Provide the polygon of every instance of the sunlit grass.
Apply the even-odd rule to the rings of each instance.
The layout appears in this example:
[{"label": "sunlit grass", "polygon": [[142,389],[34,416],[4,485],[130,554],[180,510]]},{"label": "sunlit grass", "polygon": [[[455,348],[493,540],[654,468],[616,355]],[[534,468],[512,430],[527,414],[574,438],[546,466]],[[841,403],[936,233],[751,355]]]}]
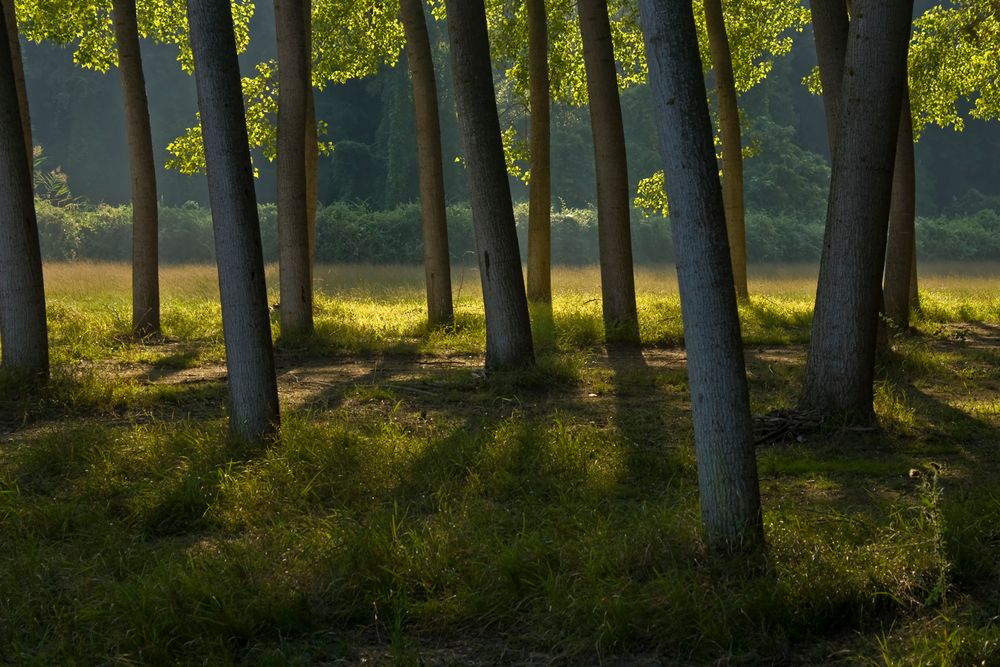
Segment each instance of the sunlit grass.
[{"label": "sunlit grass", "polygon": [[[769,554],[751,566],[709,553],[702,542],[686,378],[680,354],[655,348],[683,340],[675,276],[665,268],[636,272],[645,356],[619,359],[604,353],[597,269],[557,269],[551,329],[536,312],[536,333],[547,333],[536,370],[483,377],[477,358],[456,367],[421,369],[419,361],[482,353],[484,324],[475,269],[456,270],[457,322],[452,330],[427,331],[420,270],[412,267],[322,267],[317,274],[317,334],[307,341],[279,341],[279,361],[332,364],[315,395],[292,397],[290,381],[282,385],[283,424],[279,440],[258,450],[234,445],[226,437],[220,313],[212,267],[166,267],[163,273],[165,343],[139,344],[130,340],[127,266],[75,264],[46,267],[55,369],[49,386],[27,386],[0,374],[0,664],[357,664],[489,664],[538,660],[569,664],[609,662],[820,664],[835,659],[876,664],[989,664],[997,654],[995,581],[1000,574],[1000,469],[996,457],[996,349],[968,346],[942,326],[965,314],[989,315],[997,290],[997,275],[924,277],[922,328],[933,335],[895,340],[895,353],[880,365],[874,396],[881,432],[827,428],[798,442],[760,446],[758,456]],[[741,307],[745,339],[759,347],[748,354],[751,402],[758,413],[789,406],[796,398],[815,289],[814,267],[778,267],[752,275],[752,302]],[[394,354],[404,370],[343,375],[337,361],[361,365]],[[197,382],[154,381],[150,372],[196,371],[211,363]]]}]

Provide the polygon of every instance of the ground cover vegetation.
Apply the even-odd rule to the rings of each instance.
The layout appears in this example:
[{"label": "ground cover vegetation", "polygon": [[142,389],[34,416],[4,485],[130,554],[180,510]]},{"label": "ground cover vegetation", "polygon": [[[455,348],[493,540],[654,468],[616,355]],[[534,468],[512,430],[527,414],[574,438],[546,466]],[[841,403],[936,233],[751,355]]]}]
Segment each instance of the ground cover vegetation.
[{"label": "ground cover vegetation", "polygon": [[[668,270],[639,270],[636,281],[644,350],[631,353],[604,352],[594,269],[556,270],[552,331],[534,331],[541,344],[537,369],[485,377],[479,372],[485,334],[475,279],[456,285],[456,326],[450,331],[427,331],[418,268],[321,266],[314,338],[278,346],[277,363],[284,424],[279,440],[258,449],[228,444],[224,419],[225,370],[214,269],[207,266],[164,269],[163,344],[141,344],[130,337],[129,271],[125,265],[52,264],[46,269],[54,367],[49,386],[32,390],[4,381],[0,478],[3,660],[23,664],[81,661],[313,663],[367,659],[394,664],[633,660],[944,663],[996,658],[1000,633],[994,624],[1000,491],[996,486],[996,366],[1000,302],[995,266],[980,266],[981,276],[954,276],[954,266],[926,271],[917,336],[898,339],[877,373],[876,404],[882,430],[843,430],[829,423],[820,432],[758,447],[768,557],[750,577],[707,551],[700,534],[676,281]],[[802,375],[816,269],[783,267],[750,277],[755,297],[741,307],[752,409],[758,416],[788,404]]]},{"label": "ground cover vegetation", "polygon": [[[944,198],[913,149],[931,124],[958,129],[999,119],[996,1],[770,0],[434,0],[311,0],[70,3],[0,0],[0,608],[0,662],[400,663],[758,662],[991,663],[997,654],[996,367],[999,333],[996,186],[970,177]],[[22,37],[73,48],[76,63],[101,72],[118,65],[126,132],[132,206],[90,205],[36,145]],[[175,48],[198,107],[169,148],[172,169],[205,176],[208,205],[166,206],[158,194],[153,117],[141,54],[143,38]],[[340,195],[324,193],[321,157],[352,145],[323,138],[329,127],[318,92],[374,76],[380,110],[377,168],[342,161]],[[262,203],[252,151],[274,163],[275,205]],[[798,80],[817,97],[809,114],[780,111]],[[810,25],[815,57],[794,64],[796,37]],[[992,165],[997,153],[986,140],[965,167]],[[371,181],[375,201],[340,196]],[[961,262],[956,276],[933,259]]]}]

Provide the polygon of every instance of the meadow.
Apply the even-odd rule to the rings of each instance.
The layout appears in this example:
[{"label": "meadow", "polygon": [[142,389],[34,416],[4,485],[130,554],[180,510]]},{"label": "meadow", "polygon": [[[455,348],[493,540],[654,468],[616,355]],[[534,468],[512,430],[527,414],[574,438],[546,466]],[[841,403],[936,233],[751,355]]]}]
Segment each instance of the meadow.
[{"label": "meadow", "polygon": [[[768,554],[749,566],[709,553],[701,541],[679,301],[671,267],[641,268],[636,273],[643,350],[604,349],[597,268],[556,269],[552,318],[534,312],[537,369],[483,375],[484,324],[476,269],[455,267],[456,326],[446,331],[426,330],[420,267],[328,265],[317,270],[317,333],[308,339],[282,340],[273,316],[283,420],[279,440],[256,451],[226,440],[224,356],[214,267],[173,265],[162,270],[164,340],[138,343],[130,339],[129,268],[123,264],[52,263],[45,268],[54,374],[43,388],[0,374],[0,663],[23,664],[710,664],[992,664],[1000,661],[1000,457],[1000,267],[996,264],[924,265],[913,333],[892,340],[892,352],[879,362],[875,397],[881,429],[857,431],[834,423],[758,446]],[[750,278],[751,302],[741,308],[752,409],[759,416],[794,405],[808,340],[817,269],[812,265],[758,266]]]}]

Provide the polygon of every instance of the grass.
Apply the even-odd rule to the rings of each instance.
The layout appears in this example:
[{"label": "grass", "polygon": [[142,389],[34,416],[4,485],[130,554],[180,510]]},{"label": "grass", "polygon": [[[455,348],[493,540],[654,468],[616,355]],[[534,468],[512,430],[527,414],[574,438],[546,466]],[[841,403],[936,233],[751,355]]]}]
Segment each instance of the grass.
[{"label": "grass", "polygon": [[[793,444],[764,446],[758,453],[769,555],[752,571],[708,552],[701,540],[694,469],[675,280],[662,270],[638,273],[644,355],[609,355],[603,350],[595,270],[558,271],[552,337],[534,372],[481,376],[482,323],[474,270],[454,278],[462,285],[456,330],[430,333],[423,326],[419,269],[324,269],[315,338],[279,347],[283,424],[279,440],[262,450],[241,449],[226,440],[222,354],[213,270],[203,267],[169,267],[163,276],[165,344],[139,345],[128,340],[128,271],[116,265],[47,266],[54,364],[52,383],[34,388],[0,378],[0,664],[227,664],[433,664],[752,663],[990,664],[1000,652],[995,612],[1000,571],[1000,487],[997,483],[997,350],[975,322],[997,325],[997,278],[926,277],[919,336],[895,341],[896,352],[879,369],[875,403],[884,430],[877,433],[830,430]],[[759,413],[791,404],[801,375],[815,275],[804,266],[752,281],[755,298],[743,311],[752,407]]]}]

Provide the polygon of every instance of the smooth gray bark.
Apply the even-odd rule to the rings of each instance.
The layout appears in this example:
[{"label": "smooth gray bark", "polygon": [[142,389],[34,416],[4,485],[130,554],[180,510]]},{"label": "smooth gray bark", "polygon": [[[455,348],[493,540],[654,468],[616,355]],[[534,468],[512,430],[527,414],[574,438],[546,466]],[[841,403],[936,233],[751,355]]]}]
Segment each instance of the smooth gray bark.
[{"label": "smooth gray bark", "polygon": [[278,58],[277,169],[277,196],[281,335],[293,337],[307,335],[313,332],[313,295],[311,279],[309,228],[307,205],[306,136],[307,96],[310,87],[303,0],[274,0]]},{"label": "smooth gray bark", "polygon": [[900,110],[906,74],[906,57],[912,13],[912,0],[858,0],[854,5],[845,60],[840,124],[836,131],[826,237],[823,250],[804,389],[800,404],[805,408],[837,413],[854,422],[873,422],[873,379],[879,306]]},{"label": "smooth gray bark", "polygon": [[279,409],[258,216],[230,4],[228,0],[190,0],[187,5],[199,106],[202,123],[207,174],[217,257],[230,397],[230,431],[238,439],[252,443],[266,442],[275,434],[279,425]]},{"label": "smooth gray bark", "polygon": [[763,544],[763,527],[746,376],[724,209],[691,3],[687,0],[640,0],[639,4],[652,89],[676,254],[695,439],[701,509],[707,540],[712,547],[726,551],[751,550]]},{"label": "smooth gray bark", "polygon": [[606,0],[577,0],[583,46],[595,157],[597,188],[598,227],[604,325],[608,342],[639,343],[639,332],[635,293],[630,222],[630,207],[626,149],[615,59]]},{"label": "smooth gray bark", "polygon": [[915,270],[914,255],[915,233],[915,167],[912,119],[908,91],[904,95],[900,118],[893,180],[885,270],[884,288],[885,314],[893,329],[904,332],[909,329],[911,286],[911,274]]},{"label": "smooth gray bark", "polygon": [[132,221],[133,227],[132,250],[133,335],[141,338],[160,334],[160,304],[158,270],[158,204],[156,175],[151,132],[149,110],[140,49],[135,0],[113,0],[114,26],[126,119],[132,201]]},{"label": "smooth gray bark", "polygon": [[747,266],[741,126],[731,52],[721,0],[705,0],[704,5],[707,31],[714,70],[717,95],[722,154],[722,184],[732,267],[737,298],[744,301],[749,299],[747,279]]},{"label": "smooth gray bark", "polygon": [[529,138],[530,144],[529,223],[528,230],[527,295],[530,302],[545,304],[551,304],[552,298],[551,279],[551,165],[550,82],[548,58],[548,26],[545,9],[545,0],[526,0],[528,27],[530,122]]},{"label": "smooth gray bark", "polygon": [[832,157],[835,147],[835,135],[841,119],[841,102],[849,24],[847,6],[844,0],[811,0],[810,5],[817,58],[823,94],[823,101],[827,122],[828,145]]},{"label": "smooth gray bark", "polygon": [[532,364],[534,357],[527,303],[509,185],[500,132],[489,47],[489,41],[483,0],[446,0],[455,96],[466,167],[486,317],[486,369],[491,370],[520,367]]},{"label": "smooth gray bark", "polygon": [[34,159],[31,126],[23,63],[14,5],[14,0],[0,0],[0,6],[4,14],[9,51],[14,72],[17,100],[19,105],[29,170],[33,168]]},{"label": "smooth gray bark", "polygon": [[305,52],[307,56],[308,78],[306,89],[305,116],[305,178],[306,214],[308,231],[309,255],[309,285],[312,286],[315,273],[316,233],[316,222],[318,203],[318,174],[319,156],[317,123],[314,91],[312,85],[312,20],[311,15],[312,7],[311,0],[302,3],[305,44]]},{"label": "smooth gray bark", "polygon": [[30,165],[27,158],[21,110],[18,101],[15,67],[12,60],[7,20],[4,12],[0,12],[0,132],[0,343],[2,347],[2,369],[47,377],[49,368],[47,329],[42,267]]},{"label": "smooth gray bark", "polygon": [[406,50],[413,94],[419,170],[419,182],[428,321],[431,328],[449,325],[454,321],[443,163],[437,86],[423,0],[400,0],[400,15],[406,36]]}]

